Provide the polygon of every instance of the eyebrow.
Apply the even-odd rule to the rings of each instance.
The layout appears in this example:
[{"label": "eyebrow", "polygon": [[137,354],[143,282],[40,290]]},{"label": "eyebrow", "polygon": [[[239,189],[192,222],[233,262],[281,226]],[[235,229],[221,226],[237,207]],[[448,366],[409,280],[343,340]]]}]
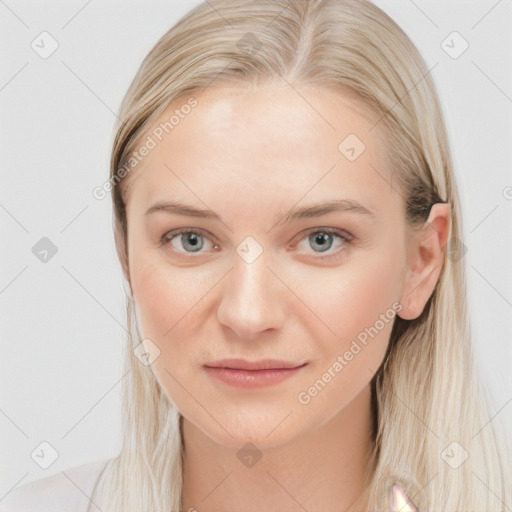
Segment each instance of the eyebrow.
[{"label": "eyebrow", "polygon": [[[372,219],[376,218],[376,213],[355,200],[345,199],[338,199],[289,210],[284,214],[278,214],[274,219],[274,226],[291,222],[302,219],[318,217],[333,212],[350,212],[360,214]],[[145,216],[157,211],[186,216],[218,220],[223,222],[220,216],[213,211],[208,209],[199,209],[180,202],[173,202],[166,201],[156,203],[147,210]]]}]

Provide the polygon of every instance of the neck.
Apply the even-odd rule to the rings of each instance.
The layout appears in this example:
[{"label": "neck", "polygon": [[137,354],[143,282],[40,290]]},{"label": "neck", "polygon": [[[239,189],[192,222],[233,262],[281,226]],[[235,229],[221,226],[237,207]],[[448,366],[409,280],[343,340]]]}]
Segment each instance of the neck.
[{"label": "neck", "polygon": [[[315,430],[286,444],[263,450],[261,459],[251,467],[245,467],[236,456],[239,449],[220,445],[204,434],[201,430],[184,418],[182,431],[184,445],[182,507],[183,511],[217,512],[221,510],[242,510],[246,512],[303,511],[362,512],[366,505],[365,486],[373,468],[371,455],[373,447],[372,432],[371,392],[369,385],[336,415]],[[246,444],[241,440],[240,447]]]}]

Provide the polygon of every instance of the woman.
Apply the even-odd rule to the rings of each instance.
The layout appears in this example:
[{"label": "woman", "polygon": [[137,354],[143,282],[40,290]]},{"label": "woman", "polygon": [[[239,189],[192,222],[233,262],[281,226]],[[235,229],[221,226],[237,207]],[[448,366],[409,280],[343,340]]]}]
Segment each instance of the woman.
[{"label": "woman", "polygon": [[378,511],[384,510],[505,511],[512,507],[510,456],[482,397],[471,352],[467,314],[460,206],[445,128],[435,87],[425,63],[408,37],[384,12],[366,0],[210,0],[193,9],[159,40],[142,64],[124,100],[112,153],[110,184],[113,199],[115,242],[126,283],[129,328],[123,450],[99,472],[88,510],[117,511],[196,511],[239,510]]}]

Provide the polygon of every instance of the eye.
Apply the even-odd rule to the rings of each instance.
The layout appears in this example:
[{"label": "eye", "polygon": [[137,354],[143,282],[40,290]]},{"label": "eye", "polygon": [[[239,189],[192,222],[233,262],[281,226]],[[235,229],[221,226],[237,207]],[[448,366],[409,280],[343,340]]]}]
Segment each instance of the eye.
[{"label": "eye", "polygon": [[[322,258],[329,258],[338,256],[340,251],[344,251],[346,247],[351,241],[353,237],[347,233],[334,228],[316,228],[313,230],[309,230],[301,240],[298,245],[305,241],[314,251],[316,253],[326,253],[335,245],[335,250],[331,251],[327,256],[322,256]],[[334,244],[337,237],[338,243]],[[337,251],[336,249],[341,247],[341,249]]]},{"label": "eye", "polygon": [[[297,246],[305,242],[312,248],[316,254],[326,253],[334,246],[335,250],[331,251],[327,256],[321,256],[320,259],[328,259],[334,257],[338,257],[340,252],[345,250],[347,245],[352,241],[353,237],[346,232],[335,228],[314,228],[313,230],[309,230],[301,239]],[[182,228],[165,232],[160,239],[160,245],[163,246],[171,245],[176,253],[187,254],[200,253],[210,242],[212,250],[220,247],[211,240],[203,230],[192,228]],[[338,238],[338,244],[334,243]]]},{"label": "eye", "polygon": [[[165,233],[161,236],[160,243],[161,246],[171,245],[177,253],[187,253],[189,254],[201,252],[205,245],[205,240],[210,240],[202,230],[186,228],[179,228],[181,229],[172,230]],[[217,248],[216,243],[213,248]]]}]

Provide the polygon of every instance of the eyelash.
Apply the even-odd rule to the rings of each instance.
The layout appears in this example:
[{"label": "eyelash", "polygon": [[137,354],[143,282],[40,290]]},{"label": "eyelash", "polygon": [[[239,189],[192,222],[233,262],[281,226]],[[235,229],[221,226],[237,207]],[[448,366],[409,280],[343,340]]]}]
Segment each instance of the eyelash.
[{"label": "eyelash", "polygon": [[[299,242],[310,237],[311,235],[318,234],[326,234],[335,235],[344,242],[342,248],[326,256],[319,256],[318,259],[325,260],[335,259],[341,256],[346,249],[345,245],[351,244],[353,236],[344,231],[334,228],[314,228],[305,232],[304,236],[300,240]],[[190,228],[180,228],[178,229],[169,231],[163,234],[160,240],[160,246],[163,247],[169,245],[174,238],[182,234],[195,234],[196,236],[200,236],[208,238],[208,236],[206,232],[200,229]],[[193,254],[191,251],[185,254]]]}]

